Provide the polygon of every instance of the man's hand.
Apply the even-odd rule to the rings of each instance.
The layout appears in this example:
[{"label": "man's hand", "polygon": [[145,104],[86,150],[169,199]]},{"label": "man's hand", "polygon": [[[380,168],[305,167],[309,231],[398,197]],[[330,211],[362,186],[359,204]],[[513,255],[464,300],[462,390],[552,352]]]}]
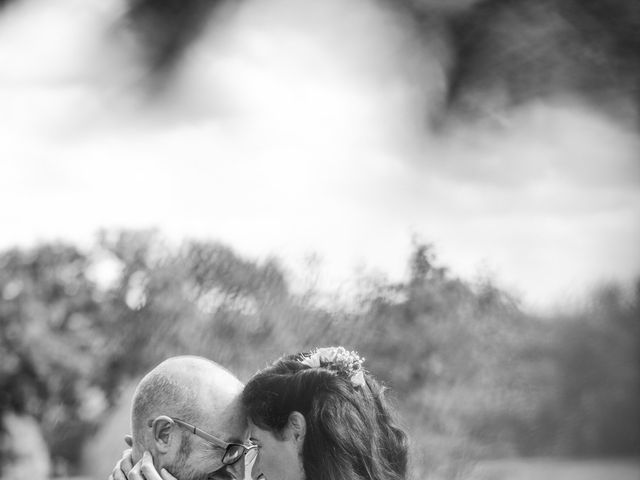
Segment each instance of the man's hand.
[{"label": "man's hand", "polygon": [[147,451],[145,451],[141,460],[132,467],[127,476],[128,480],[178,480],[168,472],[164,468],[158,473],[153,464],[153,460],[151,454]]}]

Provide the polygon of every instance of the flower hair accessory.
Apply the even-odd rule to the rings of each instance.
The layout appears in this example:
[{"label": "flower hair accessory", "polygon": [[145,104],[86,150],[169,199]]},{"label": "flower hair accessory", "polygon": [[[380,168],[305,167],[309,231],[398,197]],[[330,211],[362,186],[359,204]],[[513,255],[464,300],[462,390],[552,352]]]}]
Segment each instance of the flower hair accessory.
[{"label": "flower hair accessory", "polygon": [[323,367],[341,374],[349,378],[351,382],[354,386],[365,386],[364,372],[362,365],[365,359],[361,357],[354,351],[347,351],[345,348],[341,347],[333,347],[319,348],[315,350],[301,360],[302,363],[312,368],[318,368]]}]

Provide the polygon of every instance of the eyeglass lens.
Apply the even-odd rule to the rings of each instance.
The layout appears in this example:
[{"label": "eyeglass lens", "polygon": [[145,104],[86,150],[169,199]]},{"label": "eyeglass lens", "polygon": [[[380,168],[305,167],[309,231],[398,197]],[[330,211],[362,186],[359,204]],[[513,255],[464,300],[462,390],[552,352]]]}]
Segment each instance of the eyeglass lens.
[{"label": "eyeglass lens", "polygon": [[242,456],[246,449],[247,453],[251,460],[256,453],[257,453],[256,449],[252,449],[248,450],[242,445],[230,445],[227,450],[222,460],[224,464],[232,464],[239,460]]}]

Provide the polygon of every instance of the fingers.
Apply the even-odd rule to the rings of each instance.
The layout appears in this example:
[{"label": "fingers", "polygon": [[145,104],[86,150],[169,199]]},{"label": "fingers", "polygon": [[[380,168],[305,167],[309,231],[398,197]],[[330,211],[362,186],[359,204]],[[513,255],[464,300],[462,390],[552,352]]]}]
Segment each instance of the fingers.
[{"label": "fingers", "polygon": [[141,462],[143,461],[139,461],[139,462],[135,464],[128,474],[128,480],[144,480],[144,477],[142,476],[141,469]]},{"label": "fingers", "polygon": [[155,468],[151,454],[149,452],[145,451],[141,460],[139,463],[140,465],[140,471],[145,480],[164,480],[160,475]]},{"label": "fingers", "polygon": [[177,480],[176,477],[175,477],[169,473],[166,469],[162,468],[160,472],[160,474],[163,480]]},{"label": "fingers", "polygon": [[110,475],[109,480],[128,480],[126,475],[122,470],[118,468],[119,469],[114,469],[113,473]]},{"label": "fingers", "polygon": [[121,465],[122,459],[120,459],[116,463],[112,472],[109,476],[108,480],[127,480],[121,469]]},{"label": "fingers", "polygon": [[127,476],[133,467],[133,463],[131,457],[131,449],[127,449],[123,451],[122,457],[116,464],[108,480],[128,480]]},{"label": "fingers", "polygon": [[[121,473],[123,473],[126,480],[126,476],[133,467],[132,453],[132,449],[125,449],[122,454],[122,458],[120,459],[119,466]],[[114,479],[117,480],[122,480],[120,479]]]},{"label": "fingers", "polygon": [[[133,467],[133,463],[131,455],[132,449],[128,448],[123,451],[121,459],[117,462],[113,470],[109,476],[107,480],[128,480],[127,476]],[[131,435],[125,435],[125,443],[131,447],[132,445],[132,439]]]},{"label": "fingers", "polygon": [[116,464],[112,473],[112,479],[115,480],[126,480],[126,476],[122,471],[121,463],[122,465],[122,459],[120,459]]},{"label": "fingers", "polygon": [[[126,480],[152,480],[178,480],[163,468],[159,474],[153,463],[153,459],[151,455],[148,451],[145,451],[141,460],[134,465],[129,471]],[[118,480],[114,475],[113,480]],[[129,456],[129,462],[130,460],[130,454]]]}]

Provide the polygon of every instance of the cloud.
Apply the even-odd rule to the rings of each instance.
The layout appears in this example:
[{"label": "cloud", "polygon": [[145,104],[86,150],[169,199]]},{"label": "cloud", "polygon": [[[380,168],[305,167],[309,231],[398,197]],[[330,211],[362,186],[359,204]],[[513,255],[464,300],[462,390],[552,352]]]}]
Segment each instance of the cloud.
[{"label": "cloud", "polygon": [[[0,129],[6,136],[0,144],[2,246],[58,237],[87,242],[98,228],[141,228],[158,226],[173,239],[194,236],[220,239],[247,255],[279,255],[294,269],[313,250],[325,260],[321,286],[330,289],[351,282],[355,266],[364,265],[399,280],[405,273],[412,233],[434,242],[445,264],[471,279],[483,265],[495,272],[501,282],[522,292],[528,303],[544,303],[605,277],[628,279],[639,271],[638,135],[574,99],[526,104],[491,124],[459,123],[439,134],[426,129],[424,106],[436,108],[446,86],[440,47],[425,50],[391,13],[361,0],[345,11],[344,2],[249,1],[223,24],[210,26],[192,46],[172,84],[158,97],[145,97],[135,59],[108,42],[108,33],[123,11],[121,2],[66,0],[54,4],[26,1],[1,16],[0,66]],[[427,89],[417,78],[430,78]]]}]

